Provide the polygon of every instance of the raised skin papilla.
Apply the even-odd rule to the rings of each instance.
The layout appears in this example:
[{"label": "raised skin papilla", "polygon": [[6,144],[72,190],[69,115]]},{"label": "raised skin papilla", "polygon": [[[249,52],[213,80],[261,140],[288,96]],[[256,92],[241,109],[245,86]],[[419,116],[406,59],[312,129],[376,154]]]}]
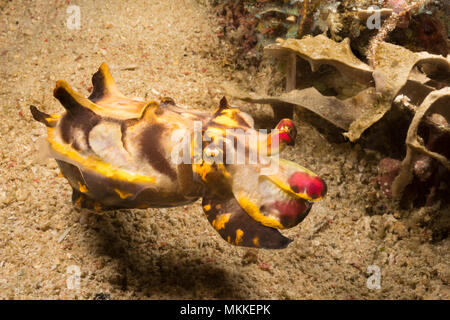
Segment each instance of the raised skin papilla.
[{"label": "raised skin papilla", "polygon": [[[272,133],[262,134],[254,129],[253,119],[247,114],[229,105],[224,97],[213,113],[204,112],[178,107],[172,99],[166,97],[160,101],[143,102],[125,97],[117,88],[106,64],[102,64],[93,77],[93,93],[87,98],[80,96],[65,81],[58,81],[53,94],[67,110],[61,115],[50,115],[40,111],[34,106],[30,107],[33,118],[47,126],[47,140],[51,157],[56,159],[62,173],[73,188],[72,200],[75,206],[99,211],[126,208],[168,207],[188,204],[203,196],[203,209],[210,223],[223,239],[234,245],[261,248],[284,248],[291,242],[276,229],[290,228],[301,222],[308,214],[314,201],[320,200],[326,193],[325,183],[312,172],[292,162],[276,158],[284,146],[294,144],[297,133],[292,121],[288,119],[283,119]],[[173,154],[188,149],[188,162],[173,162]],[[181,131],[188,142],[173,139],[174,133]],[[196,121],[201,124],[200,136],[196,139],[194,129]],[[277,170],[266,173],[268,165],[275,165]],[[196,159],[195,149],[200,145],[200,158]],[[236,161],[243,150],[243,161]],[[257,158],[252,160],[251,154],[257,154]]]}]

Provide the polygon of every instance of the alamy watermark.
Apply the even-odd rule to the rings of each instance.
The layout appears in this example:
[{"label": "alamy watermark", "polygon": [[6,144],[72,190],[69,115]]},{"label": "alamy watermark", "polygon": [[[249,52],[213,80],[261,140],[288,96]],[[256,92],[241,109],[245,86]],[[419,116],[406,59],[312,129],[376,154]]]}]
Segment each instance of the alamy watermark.
[{"label": "alamy watermark", "polygon": [[380,290],[381,288],[381,270],[379,266],[375,265],[369,265],[367,268],[366,273],[371,274],[367,279],[366,284],[367,288],[371,290]]},{"label": "alamy watermark", "polygon": [[79,6],[75,5],[71,5],[67,7],[66,12],[69,15],[66,21],[66,25],[68,29],[73,30],[77,30],[81,29],[81,10]]},{"label": "alamy watermark", "polygon": [[262,165],[261,170],[261,174],[274,174],[278,168],[279,141],[276,133],[280,131],[276,129],[268,133],[268,130],[262,129],[249,132],[239,128],[233,129],[226,129],[224,132],[216,128],[207,129],[203,132],[202,121],[194,121],[194,126],[193,135],[190,134],[190,130],[184,129],[179,129],[174,131],[171,137],[171,141],[175,144],[171,154],[171,160],[175,165],[184,164],[200,164],[204,163],[209,164],[234,164],[239,165],[244,164],[255,165],[257,164]]},{"label": "alamy watermark", "polygon": [[367,18],[366,24],[367,28],[371,30],[374,29],[380,29],[381,27],[381,17],[380,8],[377,6],[371,6],[366,9],[370,12],[375,12]]},{"label": "alamy watermark", "polygon": [[79,266],[75,265],[69,265],[67,268],[66,272],[68,275],[66,282],[67,288],[71,290],[77,290],[77,292],[80,288],[81,282],[81,271]]}]

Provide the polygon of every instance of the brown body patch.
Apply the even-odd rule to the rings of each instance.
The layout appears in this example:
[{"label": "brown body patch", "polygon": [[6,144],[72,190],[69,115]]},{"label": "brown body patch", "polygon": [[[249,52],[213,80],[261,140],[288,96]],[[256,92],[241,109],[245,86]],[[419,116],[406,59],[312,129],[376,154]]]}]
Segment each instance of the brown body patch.
[{"label": "brown body patch", "polygon": [[164,125],[160,124],[154,124],[142,130],[140,143],[141,145],[141,151],[146,160],[151,164],[153,168],[162,173],[168,176],[173,179],[177,179],[177,175],[174,169],[166,158],[165,156],[165,152],[161,143],[161,138],[164,133],[165,129]]},{"label": "brown body patch", "polygon": [[61,118],[60,123],[61,137],[64,142],[73,146],[75,150],[80,150],[79,142],[75,141],[74,136],[74,132],[75,128],[79,128],[84,135],[83,139],[87,146],[89,146],[88,136],[91,129],[100,122],[100,116],[99,116],[89,109],[84,107],[78,103],[68,91],[63,87],[59,87],[54,90],[54,95],[61,103],[67,111],[65,115]]},{"label": "brown body patch", "polygon": [[53,127],[57,124],[56,123],[55,121],[49,121],[49,119],[52,119],[51,115],[45,113],[38,110],[35,106],[31,105],[30,108],[30,110],[34,119],[37,121],[42,123],[48,127]]},{"label": "brown body patch", "polygon": [[96,102],[101,99],[106,95],[109,94],[107,84],[107,78],[109,73],[109,71],[107,75],[105,70],[101,68],[92,76],[93,90],[92,94],[87,98],[90,100],[94,102]]}]

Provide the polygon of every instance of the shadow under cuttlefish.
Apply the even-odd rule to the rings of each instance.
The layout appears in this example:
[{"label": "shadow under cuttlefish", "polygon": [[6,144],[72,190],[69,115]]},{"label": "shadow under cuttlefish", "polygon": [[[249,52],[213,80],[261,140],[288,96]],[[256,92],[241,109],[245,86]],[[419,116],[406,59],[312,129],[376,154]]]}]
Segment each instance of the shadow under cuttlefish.
[{"label": "shadow under cuttlefish", "polygon": [[141,292],[149,298],[169,297],[192,299],[212,298],[223,299],[245,299],[242,293],[241,285],[244,280],[243,275],[215,265],[204,256],[195,253],[200,249],[187,251],[180,247],[166,247],[162,250],[160,245],[164,242],[149,231],[147,233],[139,232],[138,240],[136,236],[137,232],[133,232],[136,224],[143,223],[142,219],[117,219],[121,215],[134,215],[138,217],[134,210],[117,210],[100,215],[89,213],[89,223],[85,226],[93,231],[95,238],[94,252],[100,256],[108,256],[119,261],[118,275],[108,280],[112,285],[123,291]]}]

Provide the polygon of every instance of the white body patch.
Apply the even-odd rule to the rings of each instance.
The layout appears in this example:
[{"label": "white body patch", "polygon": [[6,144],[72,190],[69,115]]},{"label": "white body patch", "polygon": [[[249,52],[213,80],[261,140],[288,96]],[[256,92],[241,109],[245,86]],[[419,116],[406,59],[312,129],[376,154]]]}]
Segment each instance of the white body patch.
[{"label": "white body patch", "polygon": [[129,169],[130,164],[133,162],[127,151],[124,149],[121,138],[122,138],[121,128],[119,124],[110,122],[102,121],[89,132],[89,143],[91,148],[97,155],[100,158],[105,162],[117,167],[125,169]]}]

